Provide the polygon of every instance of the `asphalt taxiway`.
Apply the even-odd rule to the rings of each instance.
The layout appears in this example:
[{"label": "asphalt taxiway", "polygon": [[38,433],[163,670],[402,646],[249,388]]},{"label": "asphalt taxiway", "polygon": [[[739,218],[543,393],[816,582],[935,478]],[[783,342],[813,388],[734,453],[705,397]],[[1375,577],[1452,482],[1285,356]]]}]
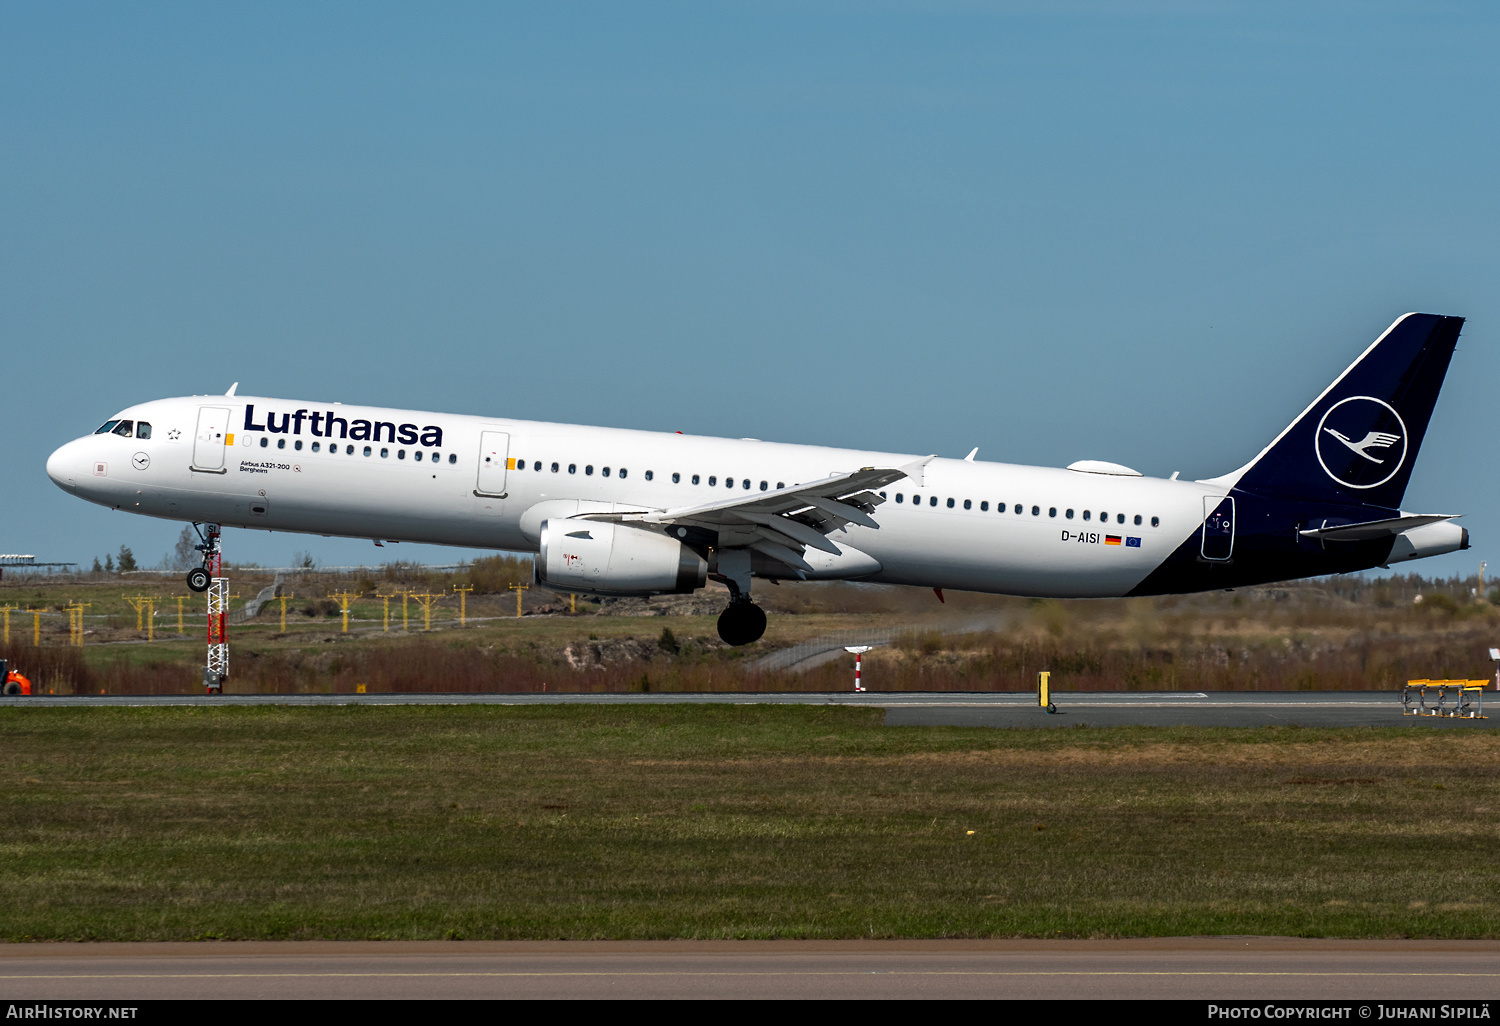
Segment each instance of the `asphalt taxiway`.
[{"label": "asphalt taxiway", "polygon": [[658,693],[419,693],[243,695],[156,695],[40,696],[0,699],[0,707],[101,706],[165,707],[169,706],[480,705],[523,705],[758,704],[833,705],[885,709],[887,726],[970,726],[1036,728],[1125,726],[1248,726],[1291,725],[1311,727],[1418,726],[1481,730],[1492,725],[1490,719],[1403,715],[1399,694],[1391,692],[1052,692],[1054,714],[1039,707],[1034,693],[997,692],[935,693],[904,692]]},{"label": "asphalt taxiway", "polygon": [[1327,941],[1286,938],[1166,938],[1112,941],[300,942],[0,944],[0,998],[12,1000],[226,998],[1028,998],[1276,1000],[1476,1000],[1500,995],[1500,941]]}]

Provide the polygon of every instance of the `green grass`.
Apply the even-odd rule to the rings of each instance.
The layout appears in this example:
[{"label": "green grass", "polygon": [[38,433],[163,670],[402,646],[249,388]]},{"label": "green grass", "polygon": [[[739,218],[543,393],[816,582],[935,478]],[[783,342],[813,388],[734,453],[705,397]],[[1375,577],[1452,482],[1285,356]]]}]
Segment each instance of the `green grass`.
[{"label": "green grass", "polygon": [[812,707],[596,707],[0,709],[5,797],[0,806],[0,938],[21,939],[1119,936],[1206,934],[1475,937],[1499,936],[1500,737],[1493,730],[1095,729],[1012,731],[881,727],[879,711]]}]

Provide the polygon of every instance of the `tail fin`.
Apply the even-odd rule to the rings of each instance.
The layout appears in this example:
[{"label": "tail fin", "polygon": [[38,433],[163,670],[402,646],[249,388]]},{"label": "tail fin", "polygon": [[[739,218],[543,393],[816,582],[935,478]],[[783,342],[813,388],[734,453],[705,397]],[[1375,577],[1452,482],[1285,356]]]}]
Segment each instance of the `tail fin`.
[{"label": "tail fin", "polygon": [[1411,312],[1400,318],[1251,463],[1223,480],[1245,490],[1289,497],[1399,508],[1463,323],[1463,318]]}]

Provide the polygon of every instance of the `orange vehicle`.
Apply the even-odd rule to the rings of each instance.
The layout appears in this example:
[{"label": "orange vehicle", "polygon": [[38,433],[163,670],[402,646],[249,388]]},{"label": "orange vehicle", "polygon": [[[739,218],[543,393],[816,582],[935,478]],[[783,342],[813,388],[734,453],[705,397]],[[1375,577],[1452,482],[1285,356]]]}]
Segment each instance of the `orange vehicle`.
[{"label": "orange vehicle", "polygon": [[7,660],[0,659],[0,677],[3,677],[3,696],[29,696],[33,694],[31,681],[26,677],[18,672],[9,670]]}]

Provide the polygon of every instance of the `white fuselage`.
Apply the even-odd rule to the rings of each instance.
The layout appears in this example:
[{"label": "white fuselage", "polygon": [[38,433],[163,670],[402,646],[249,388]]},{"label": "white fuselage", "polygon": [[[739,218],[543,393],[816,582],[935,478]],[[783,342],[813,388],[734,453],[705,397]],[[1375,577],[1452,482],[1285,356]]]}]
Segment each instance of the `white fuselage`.
[{"label": "white fuselage", "polygon": [[[535,528],[522,519],[529,508],[554,500],[580,500],[592,508],[659,511],[701,504],[736,492],[772,490],[868,467],[908,466],[918,457],[904,454],[238,396],[204,396],[157,400],[128,408],[113,419],[150,424],[150,438],[95,433],[66,444],[48,460],[47,473],[63,488],[100,505],[170,520],[217,523],[244,528],[535,552]],[[880,529],[849,525],[832,538],[877,560],[879,570],[858,575],[861,580],[1031,596],[1102,597],[1126,594],[1202,527],[1206,496],[1226,495],[1225,485],[936,458],[926,466],[920,488],[907,478],[881,490],[887,499],[874,514]]]}]

